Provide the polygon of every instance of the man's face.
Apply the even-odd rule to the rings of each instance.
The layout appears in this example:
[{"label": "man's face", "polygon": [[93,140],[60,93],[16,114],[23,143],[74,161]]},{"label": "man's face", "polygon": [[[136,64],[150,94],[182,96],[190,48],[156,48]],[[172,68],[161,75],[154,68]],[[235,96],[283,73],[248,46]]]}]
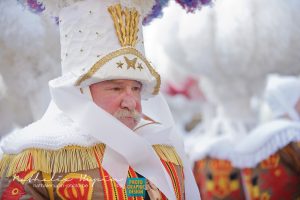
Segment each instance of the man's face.
[{"label": "man's face", "polygon": [[130,80],[119,79],[117,80],[109,80],[93,84],[89,87],[92,95],[93,100],[96,104],[107,112],[114,116],[129,128],[132,129],[137,125],[140,119],[141,114],[142,110],[141,105],[141,91],[142,87],[141,83],[137,82],[138,81]]}]

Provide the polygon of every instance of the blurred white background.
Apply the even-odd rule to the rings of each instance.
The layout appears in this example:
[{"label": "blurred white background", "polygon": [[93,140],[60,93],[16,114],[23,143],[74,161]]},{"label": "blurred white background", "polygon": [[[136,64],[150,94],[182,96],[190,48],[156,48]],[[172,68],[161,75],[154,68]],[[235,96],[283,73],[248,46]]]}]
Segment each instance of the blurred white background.
[{"label": "blurred white background", "polygon": [[[274,73],[296,75],[300,75],[300,0],[219,0],[211,7],[204,7],[194,13],[187,14],[180,6],[173,1],[169,1],[169,6],[165,8],[163,17],[153,20],[144,30],[146,53],[148,57],[161,74],[163,83],[162,90],[169,103],[180,130],[183,134],[194,127],[199,123],[194,131],[213,132],[226,132],[225,128],[211,130],[211,126],[218,126],[226,122],[231,132],[239,134],[244,134],[254,127],[260,120],[261,100],[267,74]],[[29,12],[13,1],[0,1],[0,130],[0,134],[4,135],[16,128],[20,128],[40,118],[47,107],[50,97],[48,89],[48,81],[60,75],[60,61],[59,30],[53,19],[47,19]],[[191,125],[194,120],[195,124]]]}]

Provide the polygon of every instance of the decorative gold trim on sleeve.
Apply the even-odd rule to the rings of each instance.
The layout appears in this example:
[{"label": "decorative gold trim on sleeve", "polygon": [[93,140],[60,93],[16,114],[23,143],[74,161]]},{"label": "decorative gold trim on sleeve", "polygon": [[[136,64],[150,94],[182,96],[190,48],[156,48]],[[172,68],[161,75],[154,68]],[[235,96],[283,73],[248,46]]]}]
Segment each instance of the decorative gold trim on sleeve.
[{"label": "decorative gold trim on sleeve", "polygon": [[99,144],[92,147],[68,146],[58,150],[49,150],[32,148],[15,155],[4,155],[4,156],[0,164],[0,171],[3,176],[9,177],[19,172],[30,170],[34,170],[41,171],[45,173],[66,173],[92,169],[99,167],[95,153],[99,155],[103,156],[105,148],[105,144]]},{"label": "decorative gold trim on sleeve", "polygon": [[160,145],[153,145],[153,147],[156,152],[161,159],[166,161],[171,162],[177,165],[182,166],[183,166],[182,160],[181,159],[177,153],[175,148],[172,146],[166,145],[162,145],[158,144]]},{"label": "decorative gold trim on sleeve", "polygon": [[[99,168],[99,164],[96,157],[100,156],[101,162],[104,154],[105,148],[105,144],[99,144],[91,147],[69,146],[63,148],[58,150],[49,150],[32,148],[15,155],[4,155],[0,163],[0,172],[3,177],[10,177],[17,173],[24,171],[30,170],[41,171],[44,175],[54,173],[68,173]],[[177,165],[183,166],[181,159],[173,146],[163,145],[153,145],[153,148],[156,152],[160,158],[166,161],[171,162]]]},{"label": "decorative gold trim on sleeve", "polygon": [[46,173],[42,172],[42,175],[44,180],[44,184],[48,192],[49,198],[51,200],[55,200],[54,195],[53,183],[52,182],[51,175],[48,173]]},{"label": "decorative gold trim on sleeve", "polygon": [[158,94],[158,93],[160,89],[161,81],[160,76],[151,65],[143,55],[137,50],[133,48],[129,47],[125,48],[123,48],[110,53],[105,56],[95,63],[88,72],[79,77],[80,78],[76,81],[75,85],[78,86],[83,82],[90,78],[103,66],[108,62],[117,57],[120,56],[128,54],[131,54],[136,56],[143,61],[146,65],[151,74],[156,80],[156,84],[152,93],[154,95]]}]

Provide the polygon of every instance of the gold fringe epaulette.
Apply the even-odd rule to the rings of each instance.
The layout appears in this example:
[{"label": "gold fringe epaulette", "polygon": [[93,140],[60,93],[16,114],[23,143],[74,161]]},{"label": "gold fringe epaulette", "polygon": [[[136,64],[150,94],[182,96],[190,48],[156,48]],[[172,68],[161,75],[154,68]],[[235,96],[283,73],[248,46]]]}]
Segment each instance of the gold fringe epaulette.
[{"label": "gold fringe epaulette", "polygon": [[153,145],[153,147],[156,152],[160,158],[166,161],[171,162],[177,165],[183,166],[182,161],[178,154],[177,154],[176,150],[173,146],[165,145]]},{"label": "gold fringe epaulette", "polygon": [[4,154],[0,162],[0,177],[2,177],[4,172],[5,172],[7,168],[10,164],[10,163],[13,158],[13,156],[5,154]]},{"label": "gold fringe epaulette", "polygon": [[[34,170],[41,171],[47,173],[66,173],[79,171],[84,170],[88,170],[97,168],[99,162],[101,163],[105,149],[105,144],[99,144],[92,147],[68,146],[58,150],[49,150],[32,148],[25,150],[19,154],[13,155],[9,155],[5,154],[0,162],[0,170],[1,176],[9,177],[17,173],[24,171],[30,170]],[[174,147],[165,145],[154,145],[153,147],[156,152],[161,159],[182,166],[182,162],[176,151]]]},{"label": "gold fringe epaulette", "polygon": [[39,170],[46,173],[63,173],[79,171],[84,170],[94,169],[98,167],[98,163],[97,159],[100,159],[101,163],[103,153],[105,148],[105,144],[101,144],[91,147],[69,146],[58,150],[50,150],[30,148],[18,154],[14,155],[5,155],[1,161],[0,166],[0,172],[2,176],[9,177],[19,172],[29,170]]}]

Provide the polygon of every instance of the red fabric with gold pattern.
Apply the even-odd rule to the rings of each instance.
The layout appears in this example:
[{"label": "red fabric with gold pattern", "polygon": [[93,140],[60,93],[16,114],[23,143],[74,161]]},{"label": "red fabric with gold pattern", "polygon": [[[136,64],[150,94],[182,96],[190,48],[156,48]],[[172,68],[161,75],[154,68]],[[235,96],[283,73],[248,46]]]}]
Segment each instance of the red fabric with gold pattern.
[{"label": "red fabric with gold pattern", "polygon": [[241,199],[245,199],[242,184],[240,173],[238,169],[232,167],[229,161],[207,158],[200,160],[195,162],[194,169],[194,173],[200,192],[202,200],[221,199],[233,199],[237,200]]},{"label": "red fabric with gold pattern", "polygon": [[11,182],[4,192],[3,193],[2,197],[0,198],[3,200],[18,200],[27,193],[25,191],[24,189],[22,184],[21,184],[17,181],[11,181]]},{"label": "red fabric with gold pattern", "polygon": [[[126,189],[122,189],[110,176],[102,167],[100,161],[97,154],[94,155],[97,157],[99,168],[99,172],[100,176],[103,181],[101,182],[102,184],[105,196],[105,200],[142,200],[145,198],[141,197],[128,197],[126,191]],[[161,161],[171,178],[173,186],[174,187],[177,200],[183,200],[185,199],[184,194],[184,190],[185,192],[183,181],[184,183],[184,178],[183,167],[179,166],[176,165],[171,162],[165,161],[162,158]],[[134,170],[130,167],[128,173],[128,178],[138,178],[138,176]],[[162,199],[167,199],[162,192],[161,195]]]},{"label": "red fabric with gold pattern", "polygon": [[[85,160],[83,155],[81,164],[83,165],[87,162],[95,162],[94,168],[75,170],[70,170],[70,172],[54,172],[50,173],[42,170],[31,170],[33,166],[41,166],[45,168],[52,163],[47,160],[49,156],[41,157],[38,159],[37,155],[41,156],[48,152],[42,150],[34,155],[30,152],[23,155],[22,160],[18,156],[14,165],[7,165],[7,169],[14,170],[21,165],[19,161],[24,161],[22,167],[27,171],[22,171],[7,177],[3,177],[0,186],[0,195],[4,199],[19,199],[22,197],[25,199],[35,198],[33,199],[68,200],[85,200],[94,199],[117,200],[144,200],[144,196],[136,197],[128,197],[126,188],[121,188],[102,167],[101,162],[102,156],[104,149],[100,146],[87,148],[74,146],[64,148],[62,151],[54,152],[56,156],[61,156],[57,160],[56,167],[63,171],[66,168],[71,169],[73,165],[71,165],[72,161],[72,154],[80,156],[85,154],[90,160]],[[161,161],[170,177],[173,185],[177,200],[185,200],[184,174],[180,159],[176,153],[174,148],[163,146],[157,146],[155,149],[161,158]],[[146,190],[151,199],[157,199],[168,200],[159,190],[156,186],[147,180],[146,183]],[[139,178],[140,176],[129,166],[128,178]]]},{"label": "red fabric with gold pattern", "polygon": [[[26,195],[26,192],[23,185],[24,185],[24,183],[36,173],[36,171],[28,170],[26,171],[17,173],[12,180],[8,186],[3,193],[1,199],[4,200],[18,200],[25,195]],[[33,199],[32,197],[31,199]]]},{"label": "red fabric with gold pattern", "polygon": [[242,174],[244,178],[244,182],[246,190],[249,195],[249,199],[254,200],[258,200],[262,199],[271,200],[300,199],[300,171],[297,171],[300,166],[292,165],[292,159],[300,160],[300,154],[296,153],[294,156],[288,155],[291,149],[291,145],[274,154],[269,157],[261,162],[259,164],[256,168],[248,169],[243,169]]},{"label": "red fabric with gold pattern", "polygon": [[38,171],[32,170],[28,170],[26,171],[20,172],[15,175],[14,178],[15,179],[19,181],[20,183],[24,184],[29,179],[33,178],[32,176]]},{"label": "red fabric with gold pattern", "polygon": [[[96,153],[95,154],[95,155],[97,159],[99,167],[99,176],[100,176],[102,181],[101,181],[105,198],[105,200],[142,200],[145,198],[141,197],[128,197],[126,191],[126,186],[124,189],[118,185],[118,183],[112,179],[105,169],[104,170],[101,164],[100,159]],[[137,174],[132,169],[130,166],[128,173],[128,177],[131,178],[138,178]]]},{"label": "red fabric with gold pattern", "polygon": [[62,179],[59,183],[57,187],[57,193],[59,197],[63,200],[87,200],[91,199],[92,195],[93,187],[92,178],[86,175],[82,176],[81,174],[71,173],[70,173]]},{"label": "red fabric with gold pattern", "polygon": [[184,168],[180,167],[179,172],[175,165],[171,162],[166,162],[168,161],[161,160],[165,168],[170,176],[172,181],[173,187],[174,188],[177,200],[181,200],[185,199],[184,195],[183,195],[185,190],[184,186],[182,183],[184,179],[184,176],[183,169]]},{"label": "red fabric with gold pattern", "polygon": [[[101,182],[102,184],[105,196],[105,200],[142,200],[145,198],[141,197],[128,197],[126,191],[126,189],[122,189],[109,175],[100,165],[99,170],[100,176],[103,181]],[[183,171],[182,166],[179,172],[178,171],[178,167],[176,168],[174,164],[170,162],[167,162],[162,160],[162,162],[171,178],[174,189],[176,194],[177,200],[183,200],[185,199],[184,195],[183,176]],[[131,168],[129,168],[128,177],[129,178],[138,178],[138,176],[135,171]],[[167,199],[162,192],[161,195],[162,199],[168,200]]]}]

